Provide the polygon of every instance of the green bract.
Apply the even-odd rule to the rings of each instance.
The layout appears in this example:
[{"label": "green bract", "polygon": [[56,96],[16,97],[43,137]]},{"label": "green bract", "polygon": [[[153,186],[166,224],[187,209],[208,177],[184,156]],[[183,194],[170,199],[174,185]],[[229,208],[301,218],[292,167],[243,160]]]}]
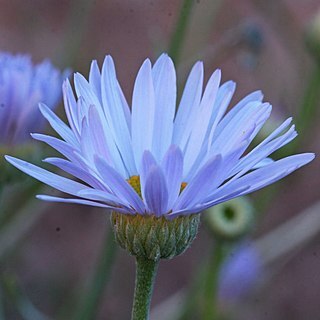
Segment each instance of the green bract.
[{"label": "green bract", "polygon": [[137,257],[155,261],[162,259],[170,259],[184,252],[191,244],[195,238],[197,233],[200,220],[200,214],[194,215],[182,216],[169,220],[162,216],[158,217],[151,215],[127,215],[113,212],[111,216],[111,221],[114,231],[116,240],[121,247],[126,250],[132,255]]}]

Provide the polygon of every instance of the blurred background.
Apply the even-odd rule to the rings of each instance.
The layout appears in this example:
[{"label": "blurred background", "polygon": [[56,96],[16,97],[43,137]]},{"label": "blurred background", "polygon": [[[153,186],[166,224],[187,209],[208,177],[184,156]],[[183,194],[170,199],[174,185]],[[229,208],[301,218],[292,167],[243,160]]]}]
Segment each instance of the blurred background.
[{"label": "blurred background", "polygon": [[[290,115],[294,117],[298,132],[304,132],[292,151],[311,151],[319,154],[320,144],[319,115],[320,99],[320,0],[240,0],[198,0],[193,3],[181,49],[176,56],[178,79],[181,88],[193,63],[200,59],[204,61],[206,80],[215,68],[221,68],[223,81],[234,80],[238,86],[231,105],[250,92],[261,89],[273,108],[269,131]],[[132,0],[35,0],[31,1],[13,0],[0,0],[0,50],[9,52],[30,54],[36,63],[48,58],[60,69],[70,68],[87,76],[91,60],[97,59],[101,67],[105,54],[111,54],[115,61],[119,80],[130,102],[135,75],[143,60],[149,56],[153,61],[161,53],[169,50],[183,4],[181,0],[156,0],[152,1]],[[104,210],[81,206],[37,202],[32,204],[17,223],[0,232],[0,262],[1,292],[0,319],[82,319],[80,315],[76,316],[83,294],[88,288],[106,241],[110,241],[109,216]],[[224,319],[285,320],[319,319],[320,287],[320,235],[317,230],[295,229],[303,219],[287,225],[287,229],[276,229],[295,217],[310,212],[314,215],[307,218],[311,226],[319,225],[319,195],[320,179],[319,160],[316,160],[276,185],[252,195],[258,217],[250,237],[250,243],[255,243],[268,258],[265,272],[250,291],[231,299],[221,297],[220,308],[231,310]],[[213,246],[213,240],[203,224],[195,242],[185,254],[170,261],[161,261],[155,288],[152,307],[155,311],[151,319],[164,319],[155,312],[164,305],[173,307],[168,298],[190,286]],[[134,285],[134,259],[121,249],[114,251],[114,263],[110,269],[110,280],[93,319],[129,319]],[[276,249],[285,243],[287,249],[272,258],[261,239],[267,241],[269,250]],[[62,100],[56,112],[64,117]],[[49,149],[45,156],[53,155]]]}]

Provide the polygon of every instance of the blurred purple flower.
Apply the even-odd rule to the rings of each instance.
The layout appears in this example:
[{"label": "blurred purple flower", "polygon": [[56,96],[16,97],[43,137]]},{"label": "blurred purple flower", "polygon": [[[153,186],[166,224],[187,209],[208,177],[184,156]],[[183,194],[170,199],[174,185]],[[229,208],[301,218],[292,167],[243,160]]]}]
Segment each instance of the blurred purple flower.
[{"label": "blurred purple flower", "polygon": [[0,53],[0,144],[7,145],[13,145],[24,142],[30,138],[30,132],[41,129],[44,122],[38,107],[38,102],[45,102],[50,108],[54,108],[57,104],[61,96],[61,89],[62,83],[67,74],[66,72],[62,74],[58,69],[54,68],[50,62],[46,60],[39,64],[33,66],[30,56],[26,55],[12,55],[8,53]]},{"label": "blurred purple flower", "polygon": [[238,299],[247,294],[254,286],[263,275],[263,267],[261,263],[261,259],[259,253],[252,245],[242,245],[233,250],[227,258],[221,268],[219,288],[218,290],[220,299],[228,301]]},{"label": "blurred purple flower", "polygon": [[203,62],[196,62],[189,76],[176,115],[176,76],[173,61],[164,53],[152,67],[149,59],[145,60],[138,73],[134,86],[131,113],[118,81],[112,57],[107,56],[100,71],[96,61],[92,62],[88,82],[79,72],[74,75],[76,98],[68,81],[64,82],[64,97],[65,109],[70,127],[65,124],[44,104],[40,110],[63,140],[41,134],[32,135],[36,139],[45,142],[61,153],[65,158],[49,158],[45,160],[84,182],[76,182],[15,158],[7,156],[8,161],[21,170],[46,184],[75,197],[68,199],[43,195],[37,196],[42,200],[77,203],[102,207],[129,214],[150,214],[171,217],[196,213],[222,202],[255,191],[280,179],[314,159],[314,154],[307,153],[292,156],[276,161],[269,159],[269,155],[295,138],[297,134],[289,119],[284,122],[262,142],[247,154],[243,155],[271,113],[271,104],[262,102],[263,96],[260,91],[249,94],[225,115],[227,108],[235,90],[235,82],[229,81],[220,86],[221,72],[217,69],[211,76],[203,92]]}]

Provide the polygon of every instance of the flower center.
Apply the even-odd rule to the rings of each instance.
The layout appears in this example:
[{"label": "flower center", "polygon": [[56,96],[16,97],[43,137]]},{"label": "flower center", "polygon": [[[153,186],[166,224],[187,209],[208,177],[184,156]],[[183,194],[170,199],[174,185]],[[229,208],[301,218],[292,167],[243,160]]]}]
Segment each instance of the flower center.
[{"label": "flower center", "polygon": [[[127,181],[140,197],[142,198],[141,191],[140,176],[136,175],[134,175],[127,179]],[[187,185],[187,183],[182,181],[180,189],[180,193],[184,190]]]},{"label": "flower center", "polygon": [[141,192],[141,187],[140,180],[140,176],[136,175],[131,176],[128,180],[127,178],[127,181],[131,186],[137,193],[142,199]]}]

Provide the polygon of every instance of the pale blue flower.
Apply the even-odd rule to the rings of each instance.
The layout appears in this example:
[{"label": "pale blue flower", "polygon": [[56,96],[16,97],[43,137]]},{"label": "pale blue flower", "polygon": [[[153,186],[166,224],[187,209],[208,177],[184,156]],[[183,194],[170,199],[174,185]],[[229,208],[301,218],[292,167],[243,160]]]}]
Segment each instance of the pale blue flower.
[{"label": "pale blue flower", "polygon": [[54,108],[61,97],[61,89],[62,83],[67,73],[62,74],[47,60],[34,66],[29,55],[12,55],[8,53],[0,53],[0,144],[11,145],[24,142],[30,138],[30,132],[36,130],[41,130],[44,121],[38,107],[39,102],[45,102],[50,108]]},{"label": "pale blue flower", "polygon": [[163,53],[153,66],[148,58],[142,65],[135,80],[131,111],[118,82],[112,57],[107,56],[100,71],[96,61],[92,62],[88,82],[79,72],[74,75],[75,95],[67,79],[63,86],[65,109],[69,125],[64,124],[46,105],[40,105],[41,112],[62,139],[40,134],[32,134],[35,139],[45,142],[61,153],[65,158],[46,158],[46,162],[56,166],[83,182],[77,182],[48,171],[21,160],[8,156],[7,160],[19,169],[50,186],[73,196],[67,199],[43,195],[37,196],[42,200],[77,203],[109,208],[123,213],[165,215],[169,217],[196,213],[227,200],[253,192],[282,178],[312,160],[315,155],[310,153],[294,155],[273,162],[268,156],[295,138],[297,134],[289,118],[262,142],[254,148],[248,147],[271,113],[271,105],[262,101],[263,97],[260,90],[249,94],[227,113],[228,106],[235,90],[235,82],[229,81],[221,85],[221,70],[215,70],[204,89],[203,84],[203,63],[198,61],[193,67],[186,84],[176,114],[176,73],[171,59]]},{"label": "pale blue flower", "polygon": [[254,246],[246,244],[242,244],[230,252],[223,264],[220,272],[219,283],[219,290],[218,290],[220,299],[225,300],[236,300],[248,294],[253,287],[264,278],[264,270],[260,254]]}]

